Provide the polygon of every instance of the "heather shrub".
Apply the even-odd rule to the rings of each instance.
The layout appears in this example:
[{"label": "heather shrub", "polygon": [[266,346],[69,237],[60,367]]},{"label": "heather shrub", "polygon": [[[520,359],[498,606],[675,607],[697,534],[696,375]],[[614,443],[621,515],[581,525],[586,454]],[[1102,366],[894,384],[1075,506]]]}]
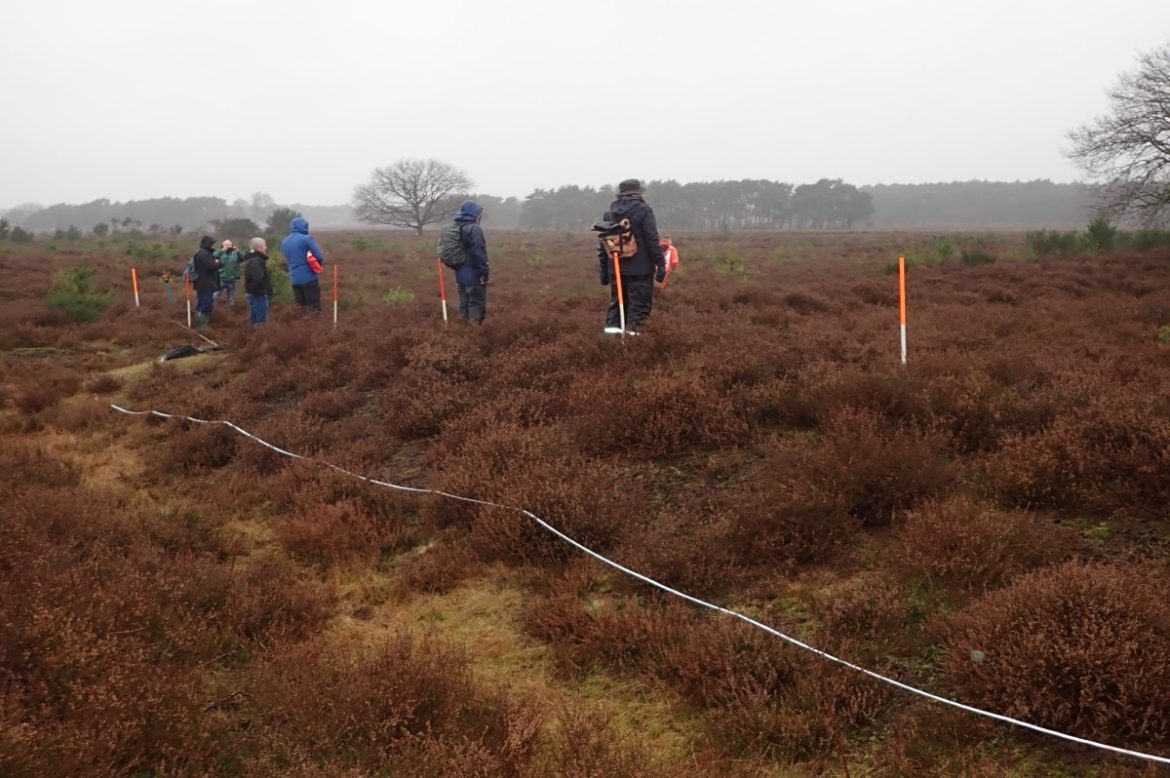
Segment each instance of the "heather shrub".
[{"label": "heather shrub", "polygon": [[121,380],[107,373],[103,373],[85,383],[84,387],[87,392],[95,394],[108,394],[119,390],[122,386]]},{"label": "heather shrub", "polygon": [[[505,706],[481,692],[475,683],[465,654],[451,644],[431,636],[415,637],[400,631],[369,650],[353,644],[328,645],[316,641],[281,648],[249,674],[247,687],[256,704],[262,736],[276,751],[308,748],[313,758],[370,771],[394,762],[398,752],[426,738],[465,734],[498,751],[503,740],[499,731],[506,726]],[[522,737],[527,740],[535,735],[530,728]]]},{"label": "heather shrub", "polygon": [[804,480],[816,494],[830,494],[842,502],[847,511],[867,526],[887,525],[898,511],[908,509],[920,500],[934,495],[948,488],[956,480],[956,471],[949,459],[945,438],[939,434],[923,433],[904,427],[888,428],[871,412],[846,408],[831,418],[820,438],[776,438],[770,445],[777,472],[787,473],[789,478]]},{"label": "heather shrub", "polygon": [[1107,398],[1095,398],[1077,412],[1062,416],[1045,429],[1032,435],[1008,435],[997,457],[983,461],[983,470],[992,489],[1005,502],[1023,507],[1047,507],[1070,510],[1127,511],[1142,515],[1160,516],[1170,495],[1170,487],[1162,476],[1170,465],[1170,422],[1146,399],[1135,401],[1118,392]]},{"label": "heather shrub", "polygon": [[407,591],[431,594],[441,594],[450,591],[477,570],[475,555],[467,545],[457,542],[444,542],[435,544],[404,560],[396,572],[396,578],[400,586]]},{"label": "heather shrub", "polygon": [[806,595],[811,616],[819,623],[816,641],[818,647],[833,651],[848,650],[848,659],[870,663],[888,661],[888,655],[911,652],[915,648],[912,644],[916,636],[907,628],[912,616],[905,589],[879,573],[861,573],[828,590],[816,591]]},{"label": "heather shrub", "polygon": [[625,385],[602,379],[578,383],[570,393],[569,402],[580,411],[569,421],[577,445],[591,453],[635,453],[662,458],[690,450],[712,448],[738,441],[748,431],[729,398],[701,376],[684,373],[654,372],[643,380],[627,380]]},{"label": "heather shrub", "polygon": [[954,497],[926,503],[907,513],[897,526],[895,562],[904,580],[923,580],[940,583],[959,589],[974,591],[1003,584],[1019,573],[1039,567],[1069,554],[1074,546],[1074,536],[1042,518],[1023,513],[1000,510],[967,497]]},{"label": "heather shrub", "polygon": [[183,421],[172,421],[168,424],[169,430],[165,450],[161,458],[164,468],[175,473],[197,473],[223,467],[232,461],[239,443],[238,434],[219,423],[199,424]]},{"label": "heather shrub", "polygon": [[359,505],[348,499],[331,503],[320,502],[308,504],[295,514],[280,521],[275,527],[276,535],[285,549],[297,559],[324,568],[346,562],[372,564],[380,557],[385,529]]},{"label": "heather shrub", "polygon": [[1169,581],[1164,572],[1127,564],[1100,565],[1071,562],[1018,577],[1010,587],[989,593],[939,627],[943,651],[937,666],[958,695],[966,702],[1069,733],[1121,745],[1154,747],[1170,743],[1170,613],[1164,596]]},{"label": "heather shrub", "polygon": [[[596,549],[610,548],[620,538],[626,514],[636,502],[637,491],[625,483],[625,495],[615,488],[620,482],[612,481],[609,468],[575,453],[564,431],[551,427],[525,428],[505,425],[484,431],[448,460],[437,487],[452,494],[486,500],[530,511],[583,544]],[[528,563],[562,560],[577,552],[518,511],[464,503],[442,498],[424,502],[423,516],[441,526],[456,523],[469,523],[472,547],[483,559]]]}]

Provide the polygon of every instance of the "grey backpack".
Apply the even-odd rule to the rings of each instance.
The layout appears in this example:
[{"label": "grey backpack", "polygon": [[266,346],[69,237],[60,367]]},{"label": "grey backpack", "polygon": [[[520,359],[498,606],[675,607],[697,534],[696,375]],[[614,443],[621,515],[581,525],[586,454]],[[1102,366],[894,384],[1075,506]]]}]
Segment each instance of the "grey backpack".
[{"label": "grey backpack", "polygon": [[466,258],[463,242],[463,225],[455,222],[444,227],[440,234],[437,247],[439,257],[444,265],[453,269],[458,269],[464,265]]}]

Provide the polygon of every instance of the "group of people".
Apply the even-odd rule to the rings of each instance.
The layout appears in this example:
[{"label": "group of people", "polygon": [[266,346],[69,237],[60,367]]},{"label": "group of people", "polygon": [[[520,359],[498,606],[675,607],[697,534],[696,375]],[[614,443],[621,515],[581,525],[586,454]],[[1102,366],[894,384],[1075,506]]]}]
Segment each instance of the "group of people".
[{"label": "group of people", "polygon": [[[650,316],[654,288],[665,289],[671,273],[679,266],[679,253],[668,235],[660,239],[653,210],[644,200],[645,189],[638,179],[627,179],[619,184],[617,198],[603,218],[607,223],[628,220],[636,251],[618,259],[615,272],[613,258],[599,241],[600,283],[611,287],[611,304],[607,310],[604,332],[608,334],[636,334]],[[462,205],[452,224],[441,234],[438,250],[445,264],[454,269],[459,301],[459,316],[462,321],[482,325],[486,315],[490,267],[484,233],[480,225],[484,211],[478,203],[468,199]],[[444,241],[459,241],[458,262],[448,262]]]},{"label": "group of people", "polygon": [[[600,241],[598,250],[600,283],[611,287],[611,303],[606,313],[605,334],[636,334],[651,316],[654,288],[665,289],[679,262],[678,252],[668,235],[660,239],[653,210],[644,200],[645,189],[637,178],[620,182],[616,198],[603,218],[607,222],[628,224],[631,251],[615,260]],[[250,323],[257,327],[266,323],[273,284],[268,267],[268,248],[264,238],[251,238],[247,252],[241,255],[231,240],[224,240],[216,250],[214,237],[205,235],[187,270],[197,295],[196,316],[199,327],[207,327],[217,296],[234,306],[236,287],[242,275],[250,313]],[[438,249],[444,263],[454,270],[459,302],[458,313],[460,320],[479,325],[486,319],[490,265],[483,227],[484,208],[472,200],[464,201],[453,221],[441,234]],[[326,257],[309,231],[309,223],[299,216],[291,221],[289,234],[281,241],[280,249],[285,258],[296,304],[319,311],[322,305],[319,278]],[[458,255],[456,260],[447,261],[450,253]]]},{"label": "group of people", "polygon": [[[242,275],[245,295],[249,306],[249,321],[254,326],[261,326],[267,323],[272,287],[271,273],[268,267],[268,249],[266,241],[259,237],[251,238],[247,252],[241,255],[231,240],[224,240],[216,250],[214,236],[204,235],[200,242],[200,247],[189,264],[187,272],[196,295],[196,323],[202,329],[209,324],[216,299],[221,298],[229,305],[234,305],[236,288]],[[289,235],[281,242],[280,249],[285,256],[296,303],[320,311],[320,285],[317,277],[321,271],[325,255],[308,231],[308,221],[298,217],[291,221]]]}]

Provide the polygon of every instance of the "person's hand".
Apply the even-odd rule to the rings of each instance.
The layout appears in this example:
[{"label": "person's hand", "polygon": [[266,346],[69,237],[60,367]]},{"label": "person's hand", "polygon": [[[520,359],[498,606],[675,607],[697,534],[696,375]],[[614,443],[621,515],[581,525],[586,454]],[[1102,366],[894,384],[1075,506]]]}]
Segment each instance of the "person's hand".
[{"label": "person's hand", "polygon": [[479,279],[479,282],[481,286],[485,286],[489,284],[489,280],[488,277],[484,276]]}]

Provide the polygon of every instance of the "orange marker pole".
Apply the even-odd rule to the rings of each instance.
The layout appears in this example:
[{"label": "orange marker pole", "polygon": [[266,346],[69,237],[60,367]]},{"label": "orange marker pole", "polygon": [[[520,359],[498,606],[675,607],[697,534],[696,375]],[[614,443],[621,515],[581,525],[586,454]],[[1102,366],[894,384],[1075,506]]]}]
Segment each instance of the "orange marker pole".
[{"label": "orange marker pole", "polygon": [[131,269],[132,283],[136,307],[140,307],[140,300],[138,280],[136,272],[136,268],[132,267]]},{"label": "orange marker pole", "polygon": [[192,315],[191,296],[192,294],[190,278],[188,273],[184,272],[183,274],[185,287],[187,312],[187,325],[190,330],[192,324]]},{"label": "orange marker pole", "polygon": [[338,305],[339,297],[338,274],[338,265],[334,263],[333,268],[333,325],[336,329],[338,321]]},{"label": "orange marker pole", "polygon": [[614,282],[616,286],[616,290],[619,308],[620,324],[622,331],[622,335],[623,343],[626,332],[626,321],[624,305],[624,299],[620,273],[620,256],[618,251],[613,252],[614,270]]},{"label": "orange marker pole", "polygon": [[443,269],[443,265],[441,259],[436,259],[437,263],[438,271],[442,310],[444,325],[448,325],[448,317],[447,300],[445,292],[445,279]]},{"label": "orange marker pole", "polygon": [[907,303],[906,292],[905,260],[903,256],[899,256],[899,287],[900,309],[900,330],[901,362],[904,366],[907,362],[907,316],[906,307]]}]

